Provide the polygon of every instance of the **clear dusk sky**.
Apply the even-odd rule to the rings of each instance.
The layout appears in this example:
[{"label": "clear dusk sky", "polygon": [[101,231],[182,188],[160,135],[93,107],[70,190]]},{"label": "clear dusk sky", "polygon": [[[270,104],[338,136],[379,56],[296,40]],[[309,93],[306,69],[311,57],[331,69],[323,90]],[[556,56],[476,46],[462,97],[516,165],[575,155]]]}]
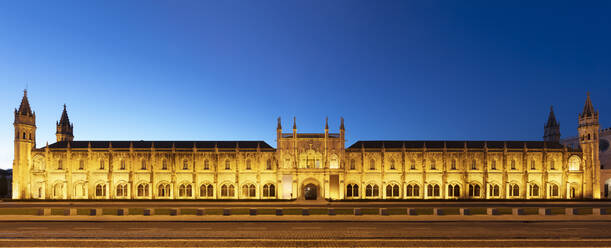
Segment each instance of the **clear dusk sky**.
[{"label": "clear dusk sky", "polygon": [[338,131],[340,115],[346,119],[347,146],[359,140],[402,139],[421,140],[541,140],[550,105],[554,105],[563,137],[576,136],[577,118],[589,90],[603,127],[611,127],[611,1],[311,1],[249,1],[146,1],[3,1],[0,5],[0,113],[4,120],[0,126],[0,168],[11,168],[13,158],[13,111],[19,104],[27,83],[30,104],[37,114],[37,147],[55,142],[55,126],[65,102],[78,140],[264,140],[275,147],[276,118],[280,115],[285,132],[289,132],[296,115],[299,132],[322,132],[326,115],[333,133]]}]

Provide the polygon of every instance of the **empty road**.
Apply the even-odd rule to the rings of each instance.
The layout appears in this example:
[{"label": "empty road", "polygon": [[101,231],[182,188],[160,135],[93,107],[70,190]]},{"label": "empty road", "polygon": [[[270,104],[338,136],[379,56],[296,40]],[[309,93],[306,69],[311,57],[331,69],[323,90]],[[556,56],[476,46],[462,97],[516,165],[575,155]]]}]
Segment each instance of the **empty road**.
[{"label": "empty road", "polygon": [[200,247],[365,247],[384,246],[388,247],[407,246],[434,247],[508,247],[512,246],[537,247],[611,247],[611,222],[411,222],[407,223],[395,222],[0,222],[0,247],[174,247],[179,246]]}]

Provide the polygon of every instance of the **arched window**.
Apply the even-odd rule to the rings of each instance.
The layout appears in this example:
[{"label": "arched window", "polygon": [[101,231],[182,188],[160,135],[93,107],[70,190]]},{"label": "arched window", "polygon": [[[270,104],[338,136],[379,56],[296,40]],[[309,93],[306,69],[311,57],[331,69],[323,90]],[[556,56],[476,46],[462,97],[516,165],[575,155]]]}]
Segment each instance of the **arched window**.
[{"label": "arched window", "polygon": [[555,170],[555,163],[554,159],[551,159],[550,162],[550,168],[551,170]]},{"label": "arched window", "polygon": [[138,197],[142,197],[149,196],[149,186],[150,185],[142,183],[144,184],[139,184],[137,188],[138,193],[137,194]]},{"label": "arched window", "polygon": [[251,170],[251,161],[252,160],[248,159],[246,161],[246,170]]},{"label": "arched window", "polygon": [[119,197],[127,197],[127,185],[125,184],[118,184],[116,190],[116,196]]},{"label": "arched window", "polygon": [[440,186],[436,184],[428,184],[427,187],[427,196],[432,197],[439,197],[440,195]]},{"label": "arched window", "polygon": [[436,170],[436,162],[433,158],[433,160],[431,160],[430,169],[432,170]]},{"label": "arched window", "polygon": [[80,160],[79,163],[79,170],[84,170],[85,163],[84,160]]},{"label": "arched window", "polygon": [[395,170],[396,169],[395,166],[395,160],[393,159],[391,159],[390,164],[390,168],[391,170]]},{"label": "arched window", "polygon": [[517,184],[510,184],[509,187],[509,192],[508,192],[510,197],[518,197],[520,196],[519,187]]},{"label": "arched window", "polygon": [[126,168],[126,162],[125,160],[121,160],[120,165],[120,170],[125,170]]},{"label": "arched window", "polygon": [[578,156],[574,155],[570,157],[568,162],[569,166],[569,170],[572,171],[579,171],[580,169],[580,163],[581,159]]},{"label": "arched window", "polygon": [[26,139],[26,134],[27,133],[23,132],[23,139]]},{"label": "arched window", "polygon": [[146,170],[147,168],[146,160],[142,159],[144,160],[141,160],[141,170]]},{"label": "arched window", "polygon": [[200,197],[213,197],[214,194],[213,187],[211,184],[202,184],[200,187]]},{"label": "arched window", "polygon": [[459,185],[455,185],[452,184],[448,185],[448,196],[451,197],[460,197],[460,187]]},{"label": "arched window", "polygon": [[471,166],[471,170],[477,170],[477,164],[475,159],[473,159],[472,162]]},{"label": "arched window", "polygon": [[516,164],[515,160],[512,160],[511,163],[511,170],[516,170]]},{"label": "arched window", "polygon": [[480,197],[480,192],[481,190],[479,185],[475,184],[470,184],[469,187],[469,196],[472,197]]},{"label": "arched window", "polygon": [[169,184],[167,184],[163,183],[158,186],[158,196],[161,197],[170,197],[171,195],[171,188]]},{"label": "arched window", "polygon": [[416,184],[409,184],[411,185],[407,185],[406,190],[406,196],[409,197],[418,197],[419,195],[419,186]]},{"label": "arched window", "polygon": [[211,169],[210,168],[209,164],[209,160],[207,159],[205,159],[204,162],[204,168],[202,169],[207,170]]},{"label": "arched window", "polygon": [[181,169],[185,170],[188,170],[189,168],[189,164],[187,159],[186,159],[184,160],[183,161],[183,168]]},{"label": "arched window", "polygon": [[268,170],[272,170],[272,163],[271,159],[267,159],[266,168]]},{"label": "arched window", "polygon": [[355,170],[356,168],[356,163],[354,159],[351,159],[350,164],[350,170]]},{"label": "arched window", "polygon": [[532,184],[528,185],[530,186],[530,196],[533,197],[538,197],[539,195],[539,186],[536,184]]},{"label": "arched window", "polygon": [[263,197],[275,197],[276,195],[275,189],[275,185],[270,183],[269,184],[265,184],[263,187]]},{"label": "arched window", "polygon": [[246,184],[242,186],[242,197],[256,197],[256,189],[255,185],[251,184]]},{"label": "arched window", "polygon": [[530,169],[532,170],[536,170],[536,163],[534,159],[532,159],[530,165],[531,163]]},{"label": "arched window", "polygon": [[366,186],[366,197],[379,197],[379,187],[378,185],[374,185],[370,184]]},{"label": "arched window", "polygon": [[100,164],[99,168],[100,170],[104,170],[105,166],[105,163],[103,159],[100,160]]},{"label": "arched window", "polygon": [[106,185],[104,184],[97,184],[96,187],[96,197],[101,197],[106,196]]},{"label": "arched window", "polygon": [[398,185],[394,184],[390,184],[386,186],[386,196],[389,197],[398,197],[400,196],[399,187]]},{"label": "arched window", "polygon": [[329,166],[330,169],[339,169],[339,160],[337,156],[338,155],[332,154],[334,155],[331,155]]},{"label": "arched window", "polygon": [[221,197],[234,197],[235,195],[235,187],[232,185],[227,185],[225,184],[221,186]]},{"label": "arched window", "polygon": [[183,184],[179,186],[179,197],[192,197],[192,185],[188,184]]},{"label": "arched window", "polygon": [[[162,170],[167,170],[168,168],[167,160],[165,158],[162,162]],[[145,164],[144,166],[146,166]]]},{"label": "arched window", "polygon": [[63,183],[56,183],[54,187],[53,188],[53,194],[54,198],[59,199],[63,198]]},{"label": "arched window", "polygon": [[225,170],[229,170],[231,169],[231,165],[229,159],[226,159],[225,162]]},{"label": "arched window", "polygon": [[451,170],[456,170],[456,161],[454,158],[451,162]]},{"label": "arched window", "polygon": [[349,197],[358,197],[359,195],[359,186],[356,184],[349,184],[347,185],[346,196]]},{"label": "arched window", "polygon": [[415,160],[412,159],[410,164],[410,168],[411,170],[415,170],[416,168],[416,164]]},{"label": "arched window", "polygon": [[491,170],[496,170],[496,160],[493,159],[491,162]]},{"label": "arched window", "polygon": [[559,195],[559,187],[555,184],[549,184],[550,186],[550,196],[553,197],[558,197]]},{"label": "arched window", "polygon": [[370,170],[375,170],[376,168],[375,161],[376,160],[372,159],[370,161]]},{"label": "arched window", "polygon": [[492,185],[491,183],[490,187],[489,194],[491,197],[496,197],[500,196],[500,187],[497,185]]},{"label": "arched window", "polygon": [[63,168],[63,160],[59,159],[61,160],[58,160],[58,170],[62,170]]}]

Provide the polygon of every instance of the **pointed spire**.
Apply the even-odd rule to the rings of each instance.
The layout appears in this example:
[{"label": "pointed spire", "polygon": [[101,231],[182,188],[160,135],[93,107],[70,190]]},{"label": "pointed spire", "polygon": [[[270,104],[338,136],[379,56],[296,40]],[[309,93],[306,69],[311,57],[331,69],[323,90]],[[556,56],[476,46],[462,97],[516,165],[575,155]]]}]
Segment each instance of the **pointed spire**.
[{"label": "pointed spire", "polygon": [[296,117],[294,117],[293,125],[293,129],[296,130],[297,129],[296,122]]},{"label": "pointed spire", "polygon": [[328,122],[328,117],[326,117],[325,122],[325,129],[328,130],[329,129]]},{"label": "pointed spire", "polygon": [[340,130],[344,130],[345,129],[344,126],[344,119],[342,116],[340,119]]},{"label": "pointed spire", "polygon": [[553,110],[553,106],[550,106],[550,111],[547,122],[545,126],[546,127],[554,127],[559,126],[558,121],[557,123],[556,118]]},{"label": "pointed spire", "polygon": [[70,123],[66,108],[66,104],[64,104],[63,107],[63,111],[58,125],[63,127],[70,126]]},{"label": "pointed spire", "polygon": [[24,90],[24,94],[18,111],[19,114],[22,115],[32,116],[33,114],[31,109],[29,103],[27,96],[27,90]]},{"label": "pointed spire", "polygon": [[595,115],[595,112],[590,98],[590,94],[591,93],[587,92],[587,97],[586,102],[584,106],[583,111],[580,116],[582,117],[591,116]]},{"label": "pointed spire", "polygon": [[281,122],[281,117],[278,117],[277,120],[277,130],[281,130],[282,129]]}]

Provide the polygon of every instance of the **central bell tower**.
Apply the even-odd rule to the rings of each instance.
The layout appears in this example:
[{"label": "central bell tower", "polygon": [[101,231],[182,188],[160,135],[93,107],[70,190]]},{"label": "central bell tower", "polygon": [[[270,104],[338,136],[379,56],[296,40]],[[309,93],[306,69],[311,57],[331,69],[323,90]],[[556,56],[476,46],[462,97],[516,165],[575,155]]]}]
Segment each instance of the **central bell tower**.
[{"label": "central bell tower", "polygon": [[31,163],[31,151],[36,145],[36,118],[35,114],[30,107],[27,95],[27,90],[24,90],[24,94],[19,109],[15,109],[14,114],[15,114],[14,127],[15,132],[14,145],[13,177],[12,194],[13,199],[30,199],[30,194],[29,184],[30,180],[29,175],[30,175],[29,170]]}]

